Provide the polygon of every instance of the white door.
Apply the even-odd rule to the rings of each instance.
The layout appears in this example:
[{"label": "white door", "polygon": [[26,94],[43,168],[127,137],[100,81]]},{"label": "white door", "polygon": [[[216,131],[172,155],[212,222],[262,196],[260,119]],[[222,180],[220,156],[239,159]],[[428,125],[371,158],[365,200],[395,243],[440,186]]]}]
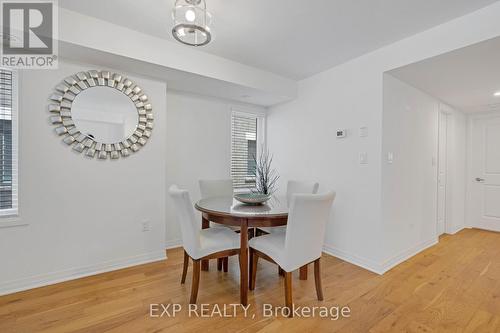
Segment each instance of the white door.
[{"label": "white door", "polygon": [[471,160],[469,165],[471,166],[469,200],[471,226],[484,229],[496,231],[500,231],[500,114],[499,116],[487,118],[472,119],[470,155]]},{"label": "white door", "polygon": [[439,131],[438,164],[438,184],[437,223],[437,232],[438,236],[443,234],[445,231],[446,216],[447,176],[447,148],[448,126],[448,116],[445,112],[440,112],[439,119]]}]

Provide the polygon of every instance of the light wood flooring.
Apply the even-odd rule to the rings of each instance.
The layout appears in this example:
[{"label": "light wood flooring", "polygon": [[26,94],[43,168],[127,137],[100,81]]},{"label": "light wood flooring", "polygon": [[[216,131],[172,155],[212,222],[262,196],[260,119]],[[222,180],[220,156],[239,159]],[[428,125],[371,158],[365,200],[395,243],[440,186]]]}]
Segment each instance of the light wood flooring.
[{"label": "light wood flooring", "polygon": [[[0,297],[0,332],[213,332],[467,332],[500,332],[500,233],[469,229],[452,236],[442,236],[440,243],[403,263],[384,275],[380,276],[328,255],[324,255],[322,261],[323,288],[325,301],[317,302],[311,268],[308,281],[300,281],[296,272],[293,279],[294,304],[302,306],[350,306],[352,317],[335,321],[327,319],[283,318],[264,318],[260,312],[264,303],[280,306],[284,303],[283,278],[278,276],[276,266],[261,260],[258,268],[256,290],[249,293],[250,317],[244,318],[240,309],[237,318],[190,318],[184,310],[174,318],[150,318],[149,313],[150,303],[179,303],[186,308],[189,297],[191,277],[191,265],[185,285],[180,285],[183,254],[181,248],[168,251],[169,260],[134,267]],[[239,283],[237,260],[234,256],[229,260],[229,273],[217,272],[215,260],[210,262],[210,271],[201,273],[198,303],[223,304],[239,303]]]}]

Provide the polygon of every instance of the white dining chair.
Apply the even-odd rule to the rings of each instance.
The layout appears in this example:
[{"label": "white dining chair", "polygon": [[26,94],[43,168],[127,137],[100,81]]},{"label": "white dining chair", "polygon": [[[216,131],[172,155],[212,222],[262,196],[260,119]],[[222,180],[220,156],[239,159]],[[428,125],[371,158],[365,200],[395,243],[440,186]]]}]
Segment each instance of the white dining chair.
[{"label": "white dining chair", "polygon": [[[320,185],[316,182],[308,182],[291,180],[287,182],[287,187],[286,196],[287,204],[290,205],[292,195],[301,193],[306,194],[316,194]],[[262,233],[285,232],[287,226],[282,226],[278,227],[259,227],[257,230],[257,235],[261,235]]]},{"label": "white dining chair", "polygon": [[[250,291],[255,289],[258,258],[262,258],[268,261],[275,263],[284,271],[285,279],[285,303],[287,308],[292,309],[292,272],[307,264],[314,262],[315,285],[318,300],[323,300],[320,271],[320,263],[326,226],[335,196],[335,192],[329,192],[325,194],[295,194],[291,196],[289,215],[285,233],[274,233],[254,238],[249,241],[250,253]],[[289,311],[291,317],[293,312]]]},{"label": "white dining chair", "polygon": [[[218,180],[199,180],[199,185],[200,189],[201,199],[204,199],[212,197],[233,197],[234,192],[233,189],[233,183],[232,179],[222,179]],[[224,270],[224,272],[228,272],[228,257],[224,258],[217,259],[217,268],[219,271]],[[222,225],[215,223],[211,223],[211,227],[220,228],[227,228],[235,232],[239,232],[240,228],[235,226],[230,226]]]},{"label": "white dining chair", "polygon": [[174,184],[169,189],[169,193],[173,200],[175,206],[177,218],[180,224],[184,251],[184,260],[181,284],[185,284],[189,260],[190,257],[193,262],[193,277],[192,281],[190,303],[192,304],[196,303],[200,278],[201,260],[215,259],[227,257],[240,254],[240,238],[237,234],[230,230],[225,228],[217,228],[199,229],[199,224],[196,222],[194,210],[188,191],[180,189]]}]

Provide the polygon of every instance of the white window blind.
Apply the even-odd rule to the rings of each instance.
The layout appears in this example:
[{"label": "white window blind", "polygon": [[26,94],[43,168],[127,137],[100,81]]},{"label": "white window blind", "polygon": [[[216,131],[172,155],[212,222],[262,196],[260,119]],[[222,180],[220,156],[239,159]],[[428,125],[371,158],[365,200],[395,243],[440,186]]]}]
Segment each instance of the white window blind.
[{"label": "white window blind", "polygon": [[233,184],[234,188],[250,188],[255,186],[255,157],[257,153],[258,123],[258,117],[254,115],[237,112],[232,112],[231,153],[231,176],[233,180]]},{"label": "white window blind", "polygon": [[17,159],[18,155],[17,146],[17,76],[15,71],[1,68],[0,71],[0,216],[16,215],[18,212],[18,176]]}]

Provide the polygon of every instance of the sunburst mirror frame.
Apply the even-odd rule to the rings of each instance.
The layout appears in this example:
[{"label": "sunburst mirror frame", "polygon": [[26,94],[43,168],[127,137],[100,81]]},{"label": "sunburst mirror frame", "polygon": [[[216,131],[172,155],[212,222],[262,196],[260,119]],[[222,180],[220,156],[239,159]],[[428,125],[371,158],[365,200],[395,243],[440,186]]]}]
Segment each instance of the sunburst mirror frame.
[{"label": "sunburst mirror frame", "polygon": [[[107,71],[88,70],[68,77],[55,87],[55,92],[50,96],[51,103],[48,107],[50,114],[50,122],[56,126],[55,131],[59,136],[63,136],[62,142],[72,147],[72,150],[89,158],[106,159],[117,159],[128,156],[132,153],[138,151],[146,144],[152,133],[153,121],[152,105],[148,102],[148,97],[139,86],[129,79],[120,74]],[[126,95],[134,103],[138,113],[138,123],[134,132],[123,141],[114,143],[102,143],[80,132],[73,120],[71,110],[74,99],[84,90],[98,86],[104,86],[116,89]]]}]

